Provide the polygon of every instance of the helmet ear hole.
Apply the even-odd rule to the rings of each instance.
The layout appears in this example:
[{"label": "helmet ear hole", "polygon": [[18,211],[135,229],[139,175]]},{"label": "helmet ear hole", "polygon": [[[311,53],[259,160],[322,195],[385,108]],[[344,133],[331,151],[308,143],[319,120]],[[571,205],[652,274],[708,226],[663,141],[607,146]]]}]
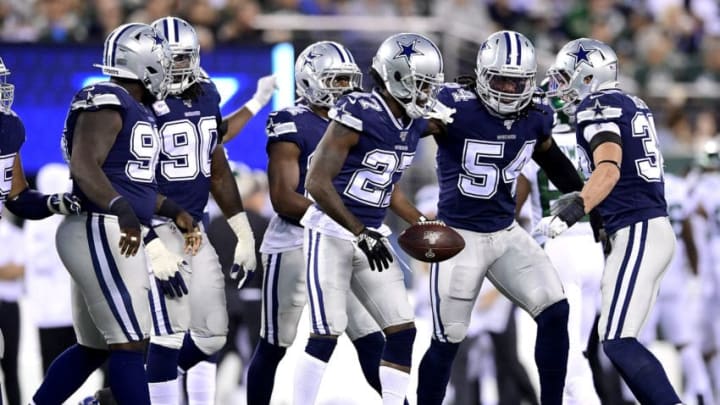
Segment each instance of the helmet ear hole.
[{"label": "helmet ear hole", "polygon": [[399,71],[395,71],[393,76],[394,80],[399,81],[400,81],[402,77],[401,76],[400,72]]},{"label": "helmet ear hole", "polygon": [[307,79],[303,79],[302,82],[305,87],[310,87],[310,84],[308,80]]}]

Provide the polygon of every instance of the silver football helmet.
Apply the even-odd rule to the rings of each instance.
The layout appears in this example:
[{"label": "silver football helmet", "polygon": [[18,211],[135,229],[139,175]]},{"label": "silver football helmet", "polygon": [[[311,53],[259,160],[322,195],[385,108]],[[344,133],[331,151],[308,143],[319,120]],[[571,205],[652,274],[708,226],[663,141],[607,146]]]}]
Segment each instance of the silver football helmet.
[{"label": "silver football helmet", "polygon": [[194,28],[185,20],[175,17],[165,17],[154,21],[151,25],[154,29],[165,37],[169,44],[173,58],[173,64],[171,70],[172,80],[168,87],[169,94],[177,95],[183,92],[195,83],[199,74],[200,60],[200,46],[198,37]]},{"label": "silver football helmet", "polygon": [[139,80],[149,92],[159,99],[164,99],[167,93],[169,84],[171,80],[170,70],[172,66],[172,56],[168,42],[149,25],[137,23],[123,24],[111,32],[105,42],[104,48],[103,65],[95,64],[94,66],[101,68],[104,74],[114,77]]},{"label": "silver football helmet", "polygon": [[489,108],[501,115],[515,114],[524,109],[530,102],[535,91],[537,66],[535,51],[533,44],[523,35],[514,31],[499,31],[490,35],[486,41],[482,43],[477,55],[476,66],[476,81],[478,95]]},{"label": "silver football helmet", "polygon": [[321,41],[312,44],[302,51],[295,62],[295,74],[296,90],[299,96],[311,104],[326,107],[333,106],[337,98],[345,91],[361,87],[362,74],[349,50],[339,43],[328,41]]},{"label": "silver football helmet", "polygon": [[14,99],[14,85],[7,82],[7,79],[10,74],[10,72],[7,68],[1,57],[0,59],[0,110],[5,111],[9,111]]},{"label": "silver football helmet", "polygon": [[563,46],[557,55],[554,63],[548,70],[549,83],[547,95],[551,97],[559,97],[565,102],[564,110],[573,108],[588,95],[601,89],[617,87],[617,56],[611,47],[597,39],[581,38],[572,41]]},{"label": "silver football helmet", "polygon": [[372,67],[382,80],[388,93],[400,103],[411,118],[419,118],[431,111],[437,100],[437,95],[444,80],[442,56],[437,46],[429,39],[423,35],[412,33],[401,33],[390,36],[382,43],[373,59]]}]

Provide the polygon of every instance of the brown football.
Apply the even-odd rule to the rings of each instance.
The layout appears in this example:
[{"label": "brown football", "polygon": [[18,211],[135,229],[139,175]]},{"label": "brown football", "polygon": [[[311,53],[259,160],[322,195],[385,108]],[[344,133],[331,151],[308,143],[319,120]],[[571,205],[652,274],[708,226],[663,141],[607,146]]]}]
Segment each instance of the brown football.
[{"label": "brown football", "polygon": [[459,253],[465,246],[465,242],[462,236],[453,229],[437,221],[427,221],[429,222],[415,224],[406,229],[399,235],[398,240],[399,245],[412,257],[418,260],[426,262],[440,262],[448,259]]}]

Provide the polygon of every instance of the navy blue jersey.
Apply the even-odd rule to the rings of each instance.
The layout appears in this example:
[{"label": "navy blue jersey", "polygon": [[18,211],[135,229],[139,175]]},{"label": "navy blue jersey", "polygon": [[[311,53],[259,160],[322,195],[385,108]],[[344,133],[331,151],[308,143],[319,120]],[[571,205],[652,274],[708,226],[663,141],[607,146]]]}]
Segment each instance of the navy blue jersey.
[{"label": "navy blue jersey", "polygon": [[[81,89],[74,97],[66,119],[63,135],[63,146],[67,159],[71,155],[76,122],[80,113],[109,109],[117,110],[122,116],[122,127],[102,166],[103,171],[116,191],[128,200],[140,221],[143,225],[150,225],[156,203],[157,193],[157,185],[155,181],[155,170],[158,156],[159,142],[154,116],[148,107],[137,101],[122,87],[110,82],[101,82]],[[107,207],[98,207],[85,195],[76,182],[73,183],[73,193],[80,198],[84,210],[91,212],[108,213]]]},{"label": "navy blue jersey", "polygon": [[410,120],[405,124],[396,119],[380,95],[374,91],[370,93],[355,92],[340,98],[329,113],[330,118],[360,133],[359,142],[351,148],[342,168],[333,181],[336,190],[340,195],[346,207],[366,226],[376,228],[382,225],[395,183],[399,180],[403,171],[410,166],[420,137],[427,128],[427,120],[423,119]]},{"label": "navy blue jersey", "polygon": [[222,119],[219,105],[220,97],[215,85],[208,79],[200,79],[195,84],[201,87],[196,99],[183,98],[182,96],[168,96],[164,102],[155,103],[153,107],[156,116],[159,133],[162,140],[157,175],[159,192],[180,205],[198,221],[202,219],[204,209],[209,198],[212,154],[218,142],[218,127]]},{"label": "navy blue jersey", "polygon": [[[279,142],[290,142],[296,145],[300,151],[298,162],[299,168],[299,181],[295,191],[300,194],[305,195],[305,181],[310,157],[326,130],[329,120],[313,112],[308,105],[299,104],[271,113],[268,118],[266,127],[267,137],[267,146]],[[298,220],[280,215],[285,220],[291,223],[299,225]]]},{"label": "navy blue jersey", "polygon": [[551,136],[553,115],[548,106],[539,106],[544,112],[534,109],[530,110],[527,116],[516,120],[502,118],[490,112],[472,91],[451,83],[442,88],[438,101],[456,110],[453,123],[447,125],[447,133],[435,137],[438,145],[437,158],[437,170],[440,192],[438,207],[438,217],[452,227],[485,233],[497,231],[511,225],[515,216],[515,193],[516,179],[525,163],[530,159],[535,147]]},{"label": "navy blue jersey", "polygon": [[12,187],[13,169],[16,157],[21,147],[25,140],[25,129],[23,124],[19,117],[12,111],[4,111],[0,110],[0,211],[10,192]]},{"label": "navy blue jersey", "polygon": [[587,156],[593,156],[589,146],[593,136],[603,132],[611,132],[620,136],[622,141],[622,158],[620,179],[606,199],[601,202],[598,209],[604,220],[607,231],[613,233],[621,228],[643,220],[667,215],[667,207],[664,193],[663,160],[659,150],[652,113],[640,98],[626,94],[618,89],[610,89],[590,95],[581,102],[576,111],[577,127],[576,137],[579,146]]}]

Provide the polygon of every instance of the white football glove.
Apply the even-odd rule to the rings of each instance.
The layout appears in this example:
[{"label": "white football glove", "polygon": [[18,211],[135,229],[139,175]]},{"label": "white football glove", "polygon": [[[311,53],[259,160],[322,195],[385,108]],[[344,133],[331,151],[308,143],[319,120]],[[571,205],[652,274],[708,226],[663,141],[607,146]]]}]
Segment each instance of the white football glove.
[{"label": "white football glove", "polygon": [[255,243],[254,236],[250,226],[245,212],[241,212],[228,219],[228,223],[238,239],[234,255],[234,263],[231,269],[231,278],[238,279],[238,289],[251,280],[253,276],[256,266]]},{"label": "white football glove", "polygon": [[270,100],[274,91],[277,89],[277,79],[275,75],[268,75],[270,76],[265,76],[258,79],[256,90],[252,97],[244,106],[254,115],[258,113]]},{"label": "white football glove", "polygon": [[456,108],[450,108],[445,105],[439,101],[436,101],[433,108],[430,112],[426,114],[426,118],[431,118],[436,119],[440,121],[444,124],[449,124],[455,121],[452,116],[456,113]]},{"label": "white football glove", "polygon": [[585,216],[584,201],[580,193],[570,193],[563,196],[553,209],[557,213],[550,217],[544,217],[533,230],[533,235],[544,235],[550,238],[554,238],[559,235]]},{"label": "white football glove", "polygon": [[171,298],[178,297],[188,294],[188,290],[180,271],[185,269],[188,264],[182,257],[168,250],[159,238],[156,238],[145,245],[145,252],[150,262],[151,268],[156,279],[158,286],[162,292]]},{"label": "white football glove", "polygon": [[535,227],[532,232],[533,235],[543,235],[549,238],[554,238],[569,228],[568,224],[557,216],[543,217],[539,223]]}]

